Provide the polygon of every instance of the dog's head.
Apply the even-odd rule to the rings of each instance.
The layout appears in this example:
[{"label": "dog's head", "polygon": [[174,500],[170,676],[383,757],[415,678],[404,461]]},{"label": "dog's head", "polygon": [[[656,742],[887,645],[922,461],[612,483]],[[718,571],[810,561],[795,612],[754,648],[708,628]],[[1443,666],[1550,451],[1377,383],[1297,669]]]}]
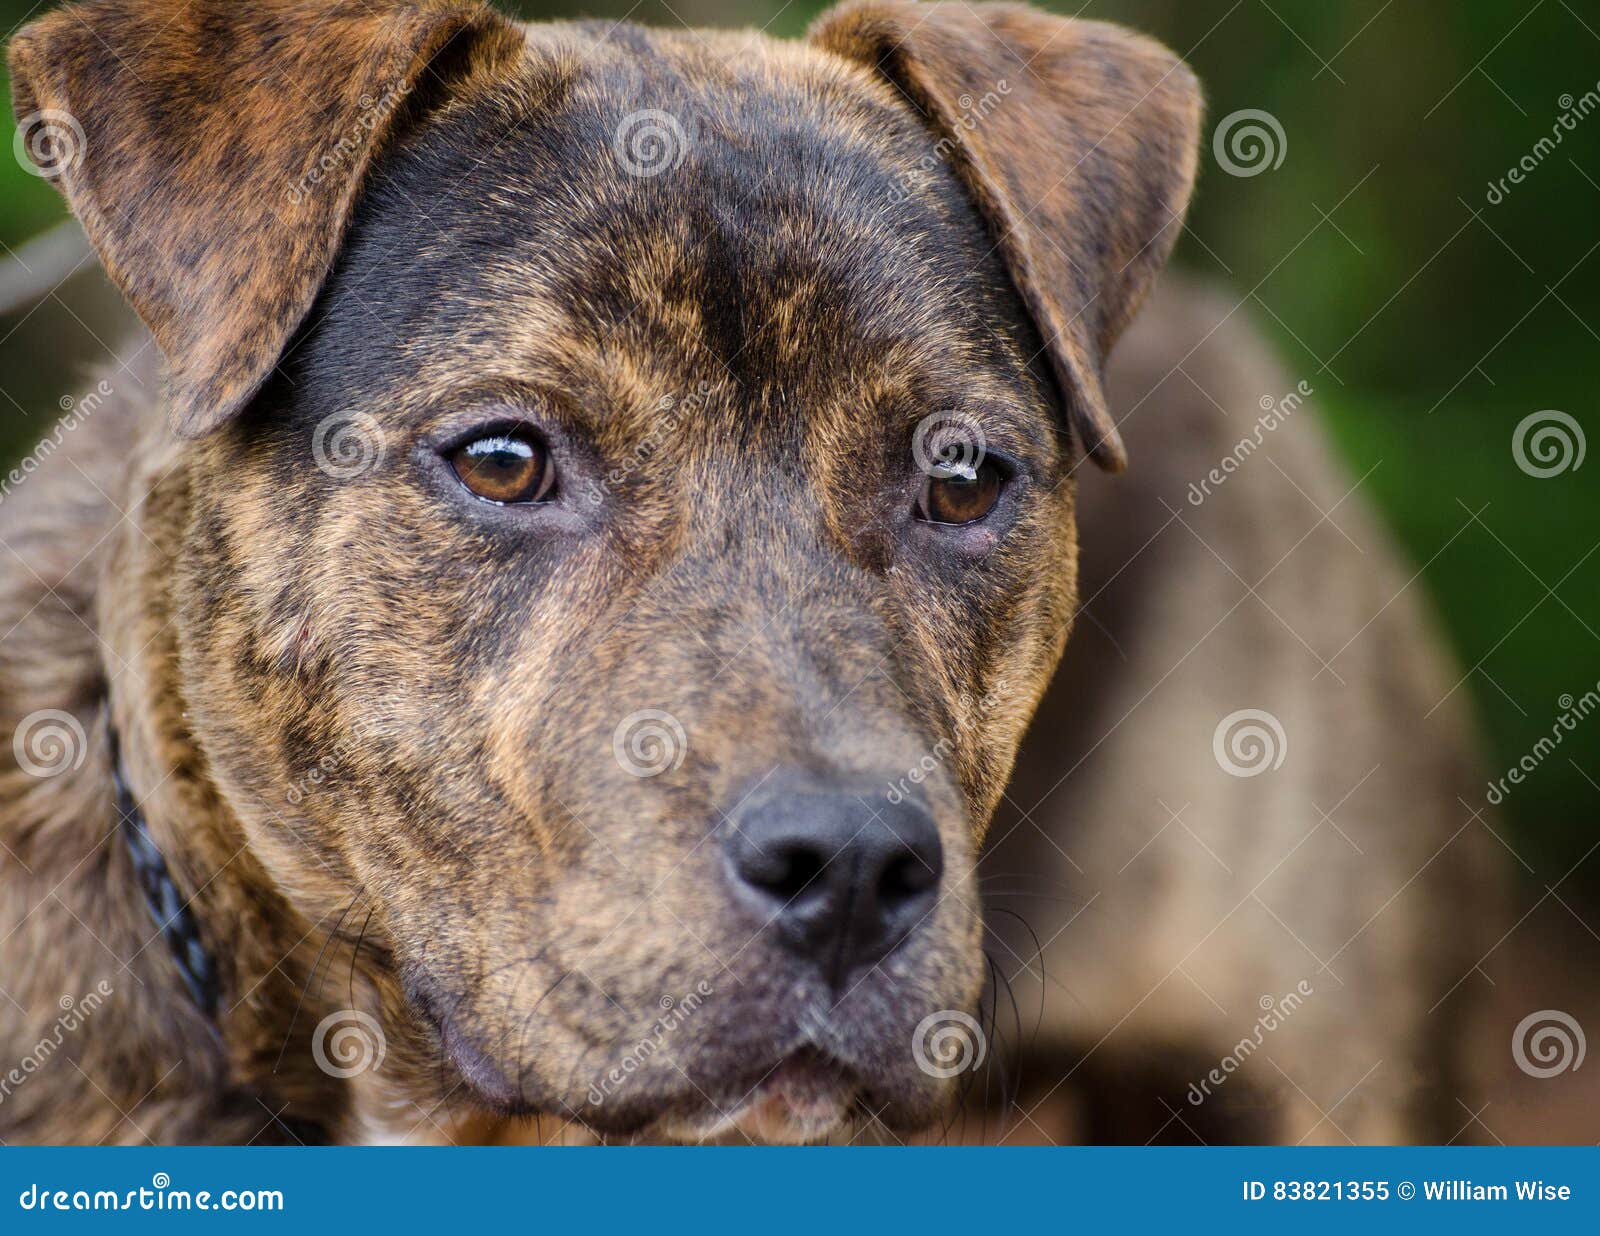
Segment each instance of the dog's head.
[{"label": "dog's head", "polygon": [[389,1033],[441,1046],[456,1083],[499,1110],[565,1112],[598,1127],[697,1137],[731,1125],[778,1139],[815,1136],[862,1108],[901,1128],[930,1120],[957,1084],[945,1019],[972,1011],[983,985],[973,855],[1072,621],[1075,575],[1072,470],[1083,456],[1119,468],[1122,450],[1100,390],[1099,369],[1177,237],[1193,174],[1199,101],[1191,75],[1160,47],[1116,29],[1008,5],[865,0],[825,16],[808,42],[595,25],[518,27],[471,3],[370,0],[102,0],[44,18],[15,40],[11,64],[35,146],[168,359],[171,426],[185,444],[186,528],[172,578],[190,736],[261,864],[309,923],[330,920],[358,892],[373,912],[366,955],[405,995]]}]

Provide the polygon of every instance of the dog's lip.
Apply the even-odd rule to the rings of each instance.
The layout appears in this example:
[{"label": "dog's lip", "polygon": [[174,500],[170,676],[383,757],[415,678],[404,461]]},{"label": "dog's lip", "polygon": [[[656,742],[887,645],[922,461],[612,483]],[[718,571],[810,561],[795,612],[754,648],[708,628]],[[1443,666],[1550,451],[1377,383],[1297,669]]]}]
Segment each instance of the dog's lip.
[{"label": "dog's lip", "polygon": [[727,1108],[710,1104],[694,1114],[673,1116],[661,1122],[663,1134],[678,1141],[706,1141],[733,1135],[764,1143],[791,1144],[819,1140],[845,1123],[856,1101],[861,1085],[851,1073],[831,1059],[815,1051],[803,1048],[786,1056],[740,1098]]},{"label": "dog's lip", "polygon": [[443,1048],[467,1087],[487,1105],[505,1111],[515,1111],[522,1107],[522,1098],[518,1089],[487,1053],[469,1038],[456,1030],[447,1021],[440,1029]]}]

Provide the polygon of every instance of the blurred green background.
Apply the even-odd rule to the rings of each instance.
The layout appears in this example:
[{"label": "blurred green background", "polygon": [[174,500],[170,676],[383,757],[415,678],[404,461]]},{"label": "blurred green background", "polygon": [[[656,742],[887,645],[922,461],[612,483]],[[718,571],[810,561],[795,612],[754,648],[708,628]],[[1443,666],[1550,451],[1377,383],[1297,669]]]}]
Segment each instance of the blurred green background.
[{"label": "blurred green background", "polygon": [[[1526,177],[1493,204],[1488,190],[1600,86],[1600,7],[1591,0],[1273,0],[1075,0],[1058,10],[1125,22],[1155,35],[1189,58],[1208,87],[1211,124],[1240,109],[1264,109],[1280,122],[1287,142],[1282,165],[1247,179],[1224,173],[1207,143],[1200,189],[1178,260],[1237,289],[1297,377],[1305,376],[1356,477],[1378,465],[1365,484],[1418,569],[1453,645],[1488,743],[1489,765],[1497,777],[1550,731],[1564,695],[1581,696],[1600,676],[1600,460],[1543,480],[1516,467],[1511,437],[1522,418],[1547,408],[1566,411],[1600,450],[1594,399],[1600,336],[1600,109],[1576,120]],[[107,324],[81,305],[50,297],[33,311],[0,318],[0,453],[9,461],[50,429],[60,394],[76,388]],[[1560,881],[1600,835],[1600,715],[1587,720],[1503,805],[1515,845],[1542,886]],[[797,36],[822,6],[810,0],[503,3],[529,17],[597,16],[660,24],[745,25]],[[0,256],[64,216],[52,188],[22,171],[7,142],[0,159]],[[6,32],[49,5],[0,0]],[[1600,859],[1582,864],[1565,884],[1600,894]]]}]

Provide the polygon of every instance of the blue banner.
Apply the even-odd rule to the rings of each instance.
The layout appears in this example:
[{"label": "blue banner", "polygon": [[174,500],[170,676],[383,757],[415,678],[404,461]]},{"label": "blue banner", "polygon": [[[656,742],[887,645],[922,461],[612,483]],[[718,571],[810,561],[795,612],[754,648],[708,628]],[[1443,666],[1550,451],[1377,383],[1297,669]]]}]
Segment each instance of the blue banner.
[{"label": "blue banner", "polygon": [[1600,1152],[1590,1148],[1240,1149],[1160,1148],[552,1149],[7,1149],[0,1152],[0,1232],[144,1229],[234,1225],[308,1233],[395,1224],[401,1232],[481,1220],[515,1224],[520,1230],[653,1231],[809,1233],[892,1220],[892,1231],[993,1231],[1000,1222],[1019,1221],[1042,1233],[1073,1232],[1091,1223],[1154,1225],[1230,1220],[1296,1231],[1407,1231],[1447,1223],[1452,1231],[1505,1230],[1507,1223],[1554,1222],[1566,1230],[1592,1230],[1600,1217],[1596,1181]]}]

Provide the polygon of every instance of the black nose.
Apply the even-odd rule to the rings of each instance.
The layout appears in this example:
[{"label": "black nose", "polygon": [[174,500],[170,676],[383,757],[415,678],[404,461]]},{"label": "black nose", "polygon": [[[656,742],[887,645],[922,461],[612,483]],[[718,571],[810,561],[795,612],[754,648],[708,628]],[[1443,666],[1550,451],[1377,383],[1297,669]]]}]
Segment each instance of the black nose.
[{"label": "black nose", "polygon": [[723,837],[736,897],[792,951],[818,963],[833,984],[841,987],[853,971],[880,959],[899,944],[933,909],[943,866],[942,846],[935,823],[925,808],[909,800],[890,804],[879,790],[854,794],[811,781],[791,781],[762,787],[736,810]]}]

